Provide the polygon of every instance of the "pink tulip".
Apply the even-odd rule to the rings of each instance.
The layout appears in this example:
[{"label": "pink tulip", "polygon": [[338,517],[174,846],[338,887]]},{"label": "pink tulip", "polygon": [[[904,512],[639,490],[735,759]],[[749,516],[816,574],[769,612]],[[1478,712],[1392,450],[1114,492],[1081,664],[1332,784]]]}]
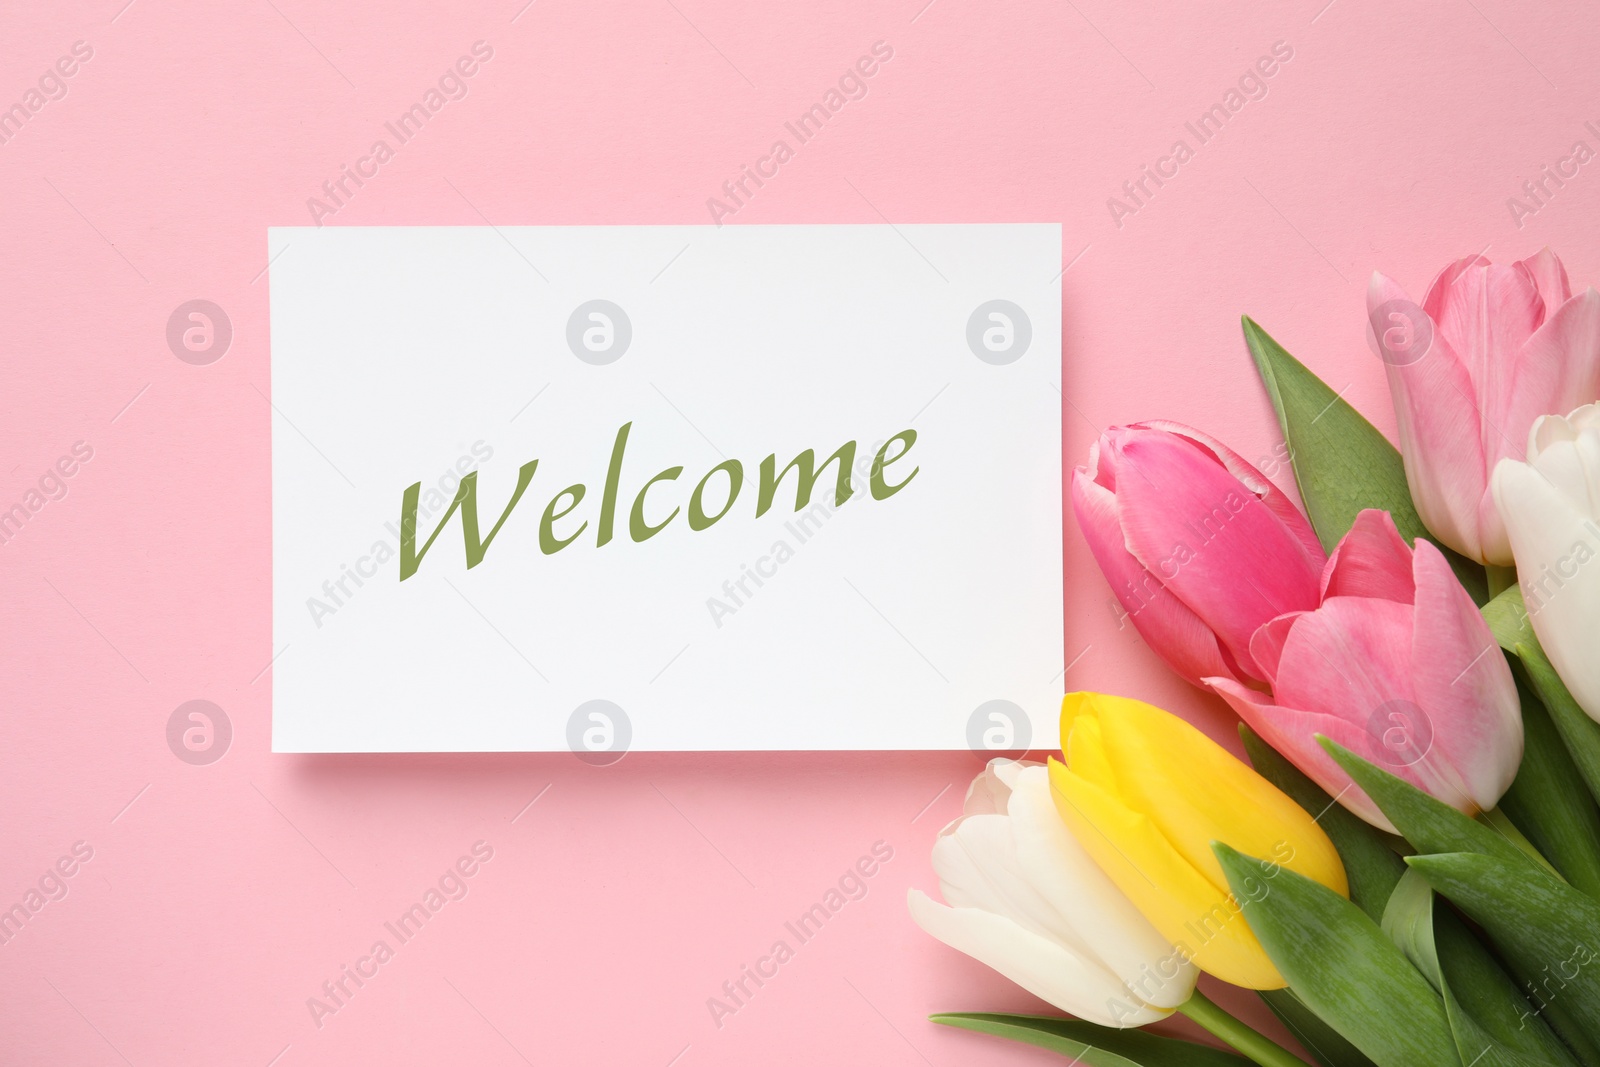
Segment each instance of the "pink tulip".
[{"label": "pink tulip", "polygon": [[1600,398],[1600,295],[1593,287],[1574,297],[1561,261],[1547,249],[1533,257],[1505,267],[1477,255],[1451,264],[1434,280],[1419,309],[1390,278],[1375,273],[1369,287],[1368,308],[1372,337],[1385,361],[1411,495],[1426,526],[1441,542],[1480,562],[1509,567],[1513,561],[1509,542],[1489,489],[1489,476],[1501,458],[1522,460],[1531,425],[1541,415],[1566,412]]},{"label": "pink tulip", "polygon": [[1106,430],[1091,451],[1088,466],[1073,473],[1072,505],[1091,550],[1125,611],[1148,644],[1178,673],[1196,685],[1217,675],[1243,682],[1267,678],[1250,649],[1251,635],[1264,623],[1284,613],[1314,608],[1318,602],[1319,576],[1326,557],[1310,525],[1291,502],[1261,472],[1216,440],[1175,422],[1145,422]]},{"label": "pink tulip", "polygon": [[1390,823],[1316,741],[1321,734],[1470,815],[1493,808],[1511,783],[1522,757],[1523,737],[1519,700],[1509,668],[1484,620],[1438,548],[1421,538],[1409,549],[1386,511],[1365,510],[1332,554],[1322,576],[1322,604],[1314,610],[1282,615],[1259,628],[1250,647],[1273,689],[1270,696],[1223,676],[1206,680],[1255,731],[1341,802],[1373,825],[1392,831]]}]

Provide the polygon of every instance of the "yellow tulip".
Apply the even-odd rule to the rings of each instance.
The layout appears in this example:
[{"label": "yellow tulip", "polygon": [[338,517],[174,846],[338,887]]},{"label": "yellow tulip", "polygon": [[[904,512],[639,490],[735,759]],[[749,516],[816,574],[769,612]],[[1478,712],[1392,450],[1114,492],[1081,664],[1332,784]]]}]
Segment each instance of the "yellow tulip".
[{"label": "yellow tulip", "polygon": [[1251,930],[1210,845],[1218,840],[1262,862],[1260,878],[1245,892],[1254,901],[1271,893],[1271,881],[1284,867],[1348,896],[1348,881],[1336,849],[1312,816],[1266,780],[1181,718],[1140,701],[1094,693],[1073,693],[1064,698],[1061,725],[1065,763],[1051,759],[1049,772],[1056,809],[1087,852],[1152,925],[1200,969],[1237,986],[1271,990],[1287,985]]}]

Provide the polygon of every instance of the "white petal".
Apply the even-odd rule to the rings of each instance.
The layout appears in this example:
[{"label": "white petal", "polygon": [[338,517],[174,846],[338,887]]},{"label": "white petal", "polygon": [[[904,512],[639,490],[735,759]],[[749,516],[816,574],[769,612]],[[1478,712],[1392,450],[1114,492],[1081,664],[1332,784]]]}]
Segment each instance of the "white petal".
[{"label": "white petal", "polygon": [[[1569,500],[1541,470],[1549,454],[1572,446],[1558,443],[1540,456],[1539,468],[1506,460],[1497,466],[1493,481],[1496,503],[1506,522],[1531,623],[1545,651],[1576,700],[1590,716],[1600,722],[1600,657],[1594,654],[1594,635],[1600,631],[1600,525],[1582,512],[1591,497],[1600,496],[1600,486],[1588,485],[1583,500]],[[1567,478],[1567,471],[1555,470],[1558,477]]]},{"label": "white petal", "polygon": [[1155,1009],[1132,997],[1110,972],[1075,955],[1062,946],[1021,927],[1005,917],[974,908],[952,908],[938,904],[914,888],[908,892],[908,907],[916,924],[935,938],[987,965],[1036,996],[1062,1010],[1096,1024],[1122,1028],[1140,1026],[1166,1018],[1171,1011]]},{"label": "white petal", "polygon": [[966,794],[963,811],[963,815],[992,814],[1004,814],[1016,774],[1022,767],[1040,765],[998,757],[989,762],[981,773],[974,778]]},{"label": "white petal", "polygon": [[1037,899],[1050,905],[1053,916],[1034,916],[1042,925],[1083,948],[1156,1007],[1175,1008],[1190,998],[1198,973],[1148,921],[1106,875],[1067,828],[1052,802],[1047,769],[1043,766],[1025,769],[1018,777],[1008,808],[1017,864],[1036,891]]}]

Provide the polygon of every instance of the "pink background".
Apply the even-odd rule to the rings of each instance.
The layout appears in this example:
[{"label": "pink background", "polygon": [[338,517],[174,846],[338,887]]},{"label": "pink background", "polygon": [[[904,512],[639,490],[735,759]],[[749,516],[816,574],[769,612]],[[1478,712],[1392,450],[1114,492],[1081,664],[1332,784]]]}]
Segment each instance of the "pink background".
[{"label": "pink background", "polygon": [[[1238,335],[1237,315],[1248,311],[1386,429],[1392,428],[1379,364],[1363,344],[1363,279],[1376,266],[1417,292],[1448,258],[1482,249],[1506,259],[1554,244],[1579,284],[1600,276],[1600,162],[1590,163],[1519,229],[1505,201],[1600,123],[1600,27],[1581,0],[1186,4],[902,2],[796,4],[679,0],[493,2],[317,5],[306,0],[110,0],[10,6],[0,18],[0,103],[18,99],[79,39],[95,54],[0,150],[4,438],[0,509],[10,508],[78,440],[95,453],[0,551],[4,753],[0,907],[19,900],[80,839],[95,855],[0,953],[0,1061],[7,1064],[668,1063],[1040,1063],[1054,1057],[927,1024],[933,1009],[1030,1009],[1036,1001],[915,930],[903,912],[907,885],[932,886],[926,850],[980,761],[973,755],[631,757],[604,769],[563,756],[313,758],[269,755],[269,442],[268,359],[265,227],[308,224],[307,201],[480,38],[495,58],[329,224],[706,223],[710,198],[878,39],[894,47],[894,60],[729,223],[1062,221],[1065,235],[1066,456],[1079,463],[1098,426],[1145,417],[1178,417],[1225,435],[1247,457],[1268,454],[1276,435]],[[1108,608],[1109,593],[1068,522],[1067,687],[1112,689],[1162,702],[1227,733],[1227,713],[1170,678]],[[305,1003],[480,838],[495,857],[320,1030]],[[736,1014],[716,1027],[705,1005],[879,839],[895,858]],[[1279,40],[1295,57],[1137,213],[1115,226],[1105,203]],[[221,304],[236,329],[226,358],[207,367],[180,363],[163,338],[172,309],[195,297]],[[226,757],[207,767],[180,762],[164,740],[172,709],[196,697],[221,704],[235,728]]]}]

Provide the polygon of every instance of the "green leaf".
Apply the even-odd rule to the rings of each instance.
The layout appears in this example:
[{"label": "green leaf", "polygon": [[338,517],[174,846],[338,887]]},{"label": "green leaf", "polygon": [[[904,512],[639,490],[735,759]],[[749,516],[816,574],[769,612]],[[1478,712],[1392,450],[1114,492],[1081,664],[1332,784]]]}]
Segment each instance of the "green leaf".
[{"label": "green leaf", "polygon": [[985,1013],[940,1013],[929,1017],[935,1023],[1004,1037],[1053,1051],[1090,1067],[1248,1067],[1250,1061],[1230,1053],[1175,1038],[1167,1038],[1136,1029],[1112,1029],[1065,1017]]},{"label": "green leaf", "polygon": [[1259,995],[1300,1044],[1306,1048],[1323,1067],[1376,1067],[1370,1059],[1318,1016],[1297,997],[1291,989],[1259,991]]},{"label": "green leaf", "polygon": [[[1372,424],[1247,316],[1242,321],[1245,340],[1277,414],[1306,511],[1326,551],[1331,552],[1363,509],[1372,508],[1388,511],[1400,532],[1409,543],[1422,536],[1432,541],[1413,505],[1400,453]],[[1440,545],[1464,587],[1480,606],[1489,599],[1484,567]]]},{"label": "green leaf", "polygon": [[1394,849],[1395,840],[1333,801],[1330,796],[1245,724],[1241,723],[1239,729],[1244,746],[1254,769],[1316,818],[1339,852],[1349,878],[1351,899],[1376,921],[1381,919],[1389,895],[1406,871],[1404,863]]},{"label": "green leaf", "polygon": [[1323,747],[1371,798],[1411,845],[1421,853],[1474,852],[1500,857],[1510,862],[1519,862],[1534,870],[1543,870],[1506,837],[1328,739],[1319,738]]},{"label": "green leaf", "polygon": [[1523,760],[1513,784],[1501,800],[1500,808],[1528,837],[1532,843],[1572,885],[1600,900],[1600,812],[1545,706],[1528,688],[1525,671],[1515,663],[1513,670],[1522,704],[1525,744]]},{"label": "green leaf", "polygon": [[1438,909],[1434,892],[1416,870],[1410,870],[1392,895],[1382,928],[1441,995],[1462,1062],[1492,1067],[1573,1067],[1575,1061],[1539,1018],[1514,984],[1452,912]]},{"label": "green leaf", "polygon": [[1559,1007],[1584,1036],[1600,1033],[1600,904],[1576,889],[1549,876],[1530,876],[1526,865],[1487,855],[1459,853],[1408,857],[1407,863],[1484,930],[1524,982],[1533,982],[1527,992],[1565,1038],[1572,1036],[1553,1009]]},{"label": "green leaf", "polygon": [[[1247,857],[1219,841],[1211,845],[1249,924],[1269,956],[1302,1001],[1380,1067],[1461,1067],[1441,997],[1373,921],[1357,906],[1326,887],[1292,871]],[[1269,878],[1263,874],[1264,866],[1275,871]]]},{"label": "green leaf", "polygon": [[1532,628],[1520,586],[1512,585],[1483,608],[1483,616],[1501,646],[1519,658],[1535,691],[1545,706],[1592,798],[1600,802],[1600,724],[1589,718],[1573,698],[1546,656]]}]

